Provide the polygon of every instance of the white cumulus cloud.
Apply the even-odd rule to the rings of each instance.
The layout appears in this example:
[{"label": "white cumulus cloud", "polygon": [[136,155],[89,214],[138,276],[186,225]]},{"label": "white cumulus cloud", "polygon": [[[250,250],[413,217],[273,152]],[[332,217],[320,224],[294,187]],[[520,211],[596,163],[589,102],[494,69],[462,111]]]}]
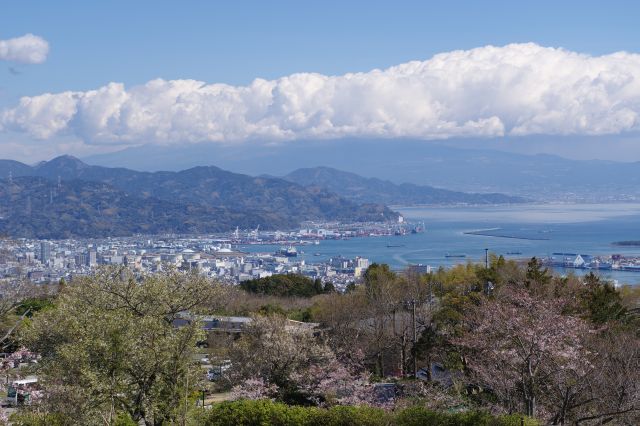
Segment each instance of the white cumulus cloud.
[{"label": "white cumulus cloud", "polygon": [[42,63],[46,60],[49,50],[49,45],[46,40],[38,36],[31,34],[27,34],[23,36],[6,40],[0,40],[0,60],[10,61],[14,62],[30,64],[38,64]]},{"label": "white cumulus cloud", "polygon": [[539,134],[558,135],[603,135],[633,132],[640,130],[640,54],[621,52],[600,56],[593,56],[529,43],[441,53],[425,61],[415,61],[381,70],[333,76],[310,73],[294,74],[270,81],[257,79],[247,86],[234,86],[189,80],[154,80],[142,85],[128,88],[117,82],[91,91],[50,94],[22,98],[18,105],[0,112],[0,125],[6,130],[29,133],[33,138],[45,139],[60,135],[71,135],[91,144],[138,144],[142,143],[227,142],[250,140],[274,141],[300,139],[354,137],[441,139],[455,137],[491,137]]}]

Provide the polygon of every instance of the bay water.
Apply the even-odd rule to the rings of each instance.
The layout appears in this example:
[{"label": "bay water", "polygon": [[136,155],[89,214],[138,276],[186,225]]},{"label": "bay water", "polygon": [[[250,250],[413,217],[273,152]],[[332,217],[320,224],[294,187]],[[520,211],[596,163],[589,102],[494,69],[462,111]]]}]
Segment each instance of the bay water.
[{"label": "bay water", "polygon": [[[351,258],[358,256],[368,258],[371,262],[386,263],[397,270],[412,264],[428,265],[435,267],[467,262],[484,262],[485,248],[493,253],[513,259],[550,256],[554,253],[571,253],[598,256],[616,254],[640,257],[640,246],[617,246],[613,242],[631,240],[640,240],[640,203],[617,203],[612,204],[536,204],[497,206],[430,207],[392,207],[397,211],[401,212],[407,221],[414,223],[424,222],[425,232],[400,236],[372,237],[322,241],[319,245],[300,247],[304,252],[301,256],[308,262],[317,262],[339,255]],[[621,284],[640,284],[640,272],[618,271],[593,271]],[[248,246],[241,249],[249,251],[275,251],[279,246]],[[572,270],[576,274],[588,273],[589,270]],[[560,268],[557,272],[568,273]]]}]

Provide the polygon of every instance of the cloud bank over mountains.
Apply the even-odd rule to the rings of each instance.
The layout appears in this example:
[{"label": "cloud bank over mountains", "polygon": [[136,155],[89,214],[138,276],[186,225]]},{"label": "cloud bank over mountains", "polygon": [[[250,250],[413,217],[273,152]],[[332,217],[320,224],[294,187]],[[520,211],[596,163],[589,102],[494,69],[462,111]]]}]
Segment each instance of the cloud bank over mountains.
[{"label": "cloud bank over mountains", "polygon": [[[640,54],[623,52],[594,56],[528,43],[501,47],[487,46],[470,50],[441,53],[425,61],[413,61],[381,70],[333,76],[310,73],[294,74],[271,81],[257,79],[247,86],[234,86],[190,80],[153,80],[143,85],[126,88],[122,83],[111,83],[92,91],[49,94],[22,98],[17,105],[0,111],[0,130],[23,133],[40,140],[70,136],[91,144],[135,145],[143,143],[180,144],[187,142],[232,142],[249,140],[272,141],[350,137],[441,139],[456,137],[490,137],[535,135],[613,135],[640,131]],[[25,56],[4,53],[12,57],[38,61],[40,57],[34,53]]]},{"label": "cloud bank over mountains", "polygon": [[20,37],[4,40],[0,40],[0,60],[8,61],[27,64],[40,64],[46,61],[49,50],[49,45],[47,41],[41,37],[29,33]]}]

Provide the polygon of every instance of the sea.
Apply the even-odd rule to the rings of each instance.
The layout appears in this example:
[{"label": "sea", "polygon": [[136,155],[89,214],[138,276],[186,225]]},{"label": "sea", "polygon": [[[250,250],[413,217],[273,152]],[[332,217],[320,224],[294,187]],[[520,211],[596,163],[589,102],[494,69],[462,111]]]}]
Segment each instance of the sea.
[{"label": "sea", "polygon": [[[302,246],[297,249],[303,252],[299,255],[308,262],[319,262],[339,255],[349,258],[359,256],[367,258],[372,262],[385,263],[398,270],[413,264],[449,267],[458,263],[473,262],[484,262],[485,250],[508,259],[524,260],[534,256],[543,257],[550,256],[554,253],[569,253],[596,256],[617,254],[640,257],[640,246],[619,246],[612,243],[620,241],[640,240],[640,203],[586,204],[557,203],[496,206],[431,207],[392,207],[403,215],[406,221],[413,223],[424,223],[424,233],[393,236],[355,238],[344,240],[322,240],[319,245]],[[598,274],[619,284],[640,285],[640,272],[620,271],[594,271]],[[243,251],[256,252],[276,251],[280,246],[242,246]],[[556,268],[558,274],[576,273],[580,275],[591,271],[587,270]]]}]

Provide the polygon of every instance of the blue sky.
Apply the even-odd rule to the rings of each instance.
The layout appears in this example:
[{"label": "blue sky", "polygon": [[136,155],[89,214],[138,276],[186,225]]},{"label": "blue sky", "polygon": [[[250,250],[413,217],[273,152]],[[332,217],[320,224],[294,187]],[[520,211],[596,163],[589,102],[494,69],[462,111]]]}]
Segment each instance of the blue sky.
[{"label": "blue sky", "polygon": [[16,79],[5,70],[0,80],[11,96],[33,95],[48,91],[88,90],[113,81],[139,85],[158,76],[167,79],[188,78],[239,85],[248,83],[256,77],[271,79],[296,72],[317,72],[331,75],[382,68],[412,60],[424,60],[439,52],[521,42],[530,42],[592,54],[602,54],[622,50],[640,52],[640,3],[631,1],[407,1],[135,1],[22,1],[4,2],[0,16],[0,38],[10,38],[33,32],[49,41],[51,49],[47,63],[36,66],[14,66],[24,73]]},{"label": "blue sky", "polygon": [[[415,1],[218,1],[32,1],[4,2],[0,16],[0,41],[32,33],[49,42],[48,57],[44,63],[29,64],[0,61],[0,108],[13,108],[21,97],[68,91],[87,91],[97,89],[112,82],[123,83],[127,89],[157,78],[168,80],[193,79],[209,83],[226,83],[233,86],[246,86],[258,77],[271,81],[297,72],[310,72],[333,76],[385,68],[414,60],[425,61],[438,53],[478,48],[489,45],[504,46],[513,43],[532,43],[544,47],[560,47],[568,51],[598,56],[621,51],[640,53],[639,3],[630,1],[443,1],[437,2]],[[45,139],[58,143],[57,148],[41,151],[48,154],[73,146],[83,152],[118,149],[128,143],[139,143],[134,136],[120,139],[109,147],[91,140],[96,133],[66,129],[46,138],[25,135],[22,124],[5,120],[5,131],[0,133],[0,148],[10,155],[30,155],[39,144],[33,140]],[[74,139],[84,139],[82,147],[69,139],[71,132]],[[489,117],[466,118],[473,124]],[[16,147],[21,144],[32,148],[21,150]],[[10,139],[13,145],[2,144]]]}]

